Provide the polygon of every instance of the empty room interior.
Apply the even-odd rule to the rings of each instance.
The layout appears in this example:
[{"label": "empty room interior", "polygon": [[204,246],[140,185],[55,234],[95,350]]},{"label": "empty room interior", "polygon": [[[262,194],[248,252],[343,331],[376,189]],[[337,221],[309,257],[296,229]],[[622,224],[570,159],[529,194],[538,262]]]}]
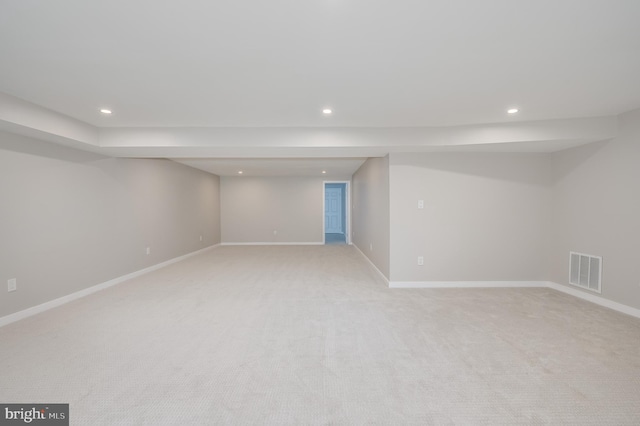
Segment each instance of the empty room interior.
[{"label": "empty room interior", "polygon": [[638,425],[640,419],[640,2],[623,0],[505,1],[378,1],[106,2],[25,0],[0,3],[0,424],[23,424],[27,416],[66,406],[66,425],[296,425],[513,424]]}]

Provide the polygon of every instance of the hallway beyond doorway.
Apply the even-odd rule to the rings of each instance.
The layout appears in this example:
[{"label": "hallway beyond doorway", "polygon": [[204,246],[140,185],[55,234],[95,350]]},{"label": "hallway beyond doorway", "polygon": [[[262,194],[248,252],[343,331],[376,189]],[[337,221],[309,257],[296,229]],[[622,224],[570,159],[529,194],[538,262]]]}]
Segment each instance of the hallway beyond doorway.
[{"label": "hallway beyond doorway", "polygon": [[346,244],[346,238],[345,234],[339,233],[326,233],[325,236],[325,244],[329,245]]},{"label": "hallway beyond doorway", "polygon": [[324,216],[323,223],[324,244],[349,244],[349,210],[348,212],[349,200],[348,189],[349,181],[338,182],[334,181],[325,181],[323,195],[323,212]]}]

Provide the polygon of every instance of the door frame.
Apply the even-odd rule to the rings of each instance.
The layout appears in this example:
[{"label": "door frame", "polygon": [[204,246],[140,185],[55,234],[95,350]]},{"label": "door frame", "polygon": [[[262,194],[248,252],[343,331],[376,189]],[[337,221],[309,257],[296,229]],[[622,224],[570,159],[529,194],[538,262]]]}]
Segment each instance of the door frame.
[{"label": "door frame", "polygon": [[350,245],[352,244],[351,237],[351,200],[350,181],[346,180],[342,181],[331,181],[327,180],[322,182],[322,238],[323,244],[326,244],[325,221],[325,211],[326,189],[326,184],[345,184],[345,190],[343,207],[345,211],[345,221],[344,225],[345,229],[345,238],[346,244]]}]

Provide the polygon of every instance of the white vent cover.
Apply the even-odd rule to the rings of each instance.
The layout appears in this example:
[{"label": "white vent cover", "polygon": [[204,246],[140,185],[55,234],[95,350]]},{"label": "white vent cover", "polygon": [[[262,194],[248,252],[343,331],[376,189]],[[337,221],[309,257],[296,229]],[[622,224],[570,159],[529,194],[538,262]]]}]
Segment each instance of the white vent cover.
[{"label": "white vent cover", "polygon": [[570,284],[578,286],[582,288],[596,292],[601,293],[602,259],[602,257],[595,256],[574,252],[570,252]]}]

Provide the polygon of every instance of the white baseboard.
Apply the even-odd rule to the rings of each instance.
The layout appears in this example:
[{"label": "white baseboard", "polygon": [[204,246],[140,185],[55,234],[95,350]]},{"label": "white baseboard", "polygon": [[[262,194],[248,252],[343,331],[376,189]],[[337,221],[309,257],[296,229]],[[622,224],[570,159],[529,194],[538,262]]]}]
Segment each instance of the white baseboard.
[{"label": "white baseboard", "polygon": [[356,249],[370,265],[378,274],[384,281],[385,283],[389,283],[389,280],[378,268],[360,249],[356,244],[349,244],[351,245],[356,248]]},{"label": "white baseboard", "polygon": [[324,242],[224,242],[219,245],[224,246],[272,246],[293,245],[324,245]]},{"label": "white baseboard", "polygon": [[547,282],[543,281],[420,281],[416,282],[412,281],[389,281],[389,288],[516,288],[547,287]]},{"label": "white baseboard", "polygon": [[219,243],[166,261],[125,275],[90,287],[70,294],[41,304],[0,318],[0,327],[43,312],[108,288],[137,277],[191,257],[219,246]]},{"label": "white baseboard", "polygon": [[640,318],[640,310],[620,303],[609,300],[595,294],[591,294],[571,287],[553,282],[547,282],[547,287],[582,299],[616,311],[639,318]]}]

